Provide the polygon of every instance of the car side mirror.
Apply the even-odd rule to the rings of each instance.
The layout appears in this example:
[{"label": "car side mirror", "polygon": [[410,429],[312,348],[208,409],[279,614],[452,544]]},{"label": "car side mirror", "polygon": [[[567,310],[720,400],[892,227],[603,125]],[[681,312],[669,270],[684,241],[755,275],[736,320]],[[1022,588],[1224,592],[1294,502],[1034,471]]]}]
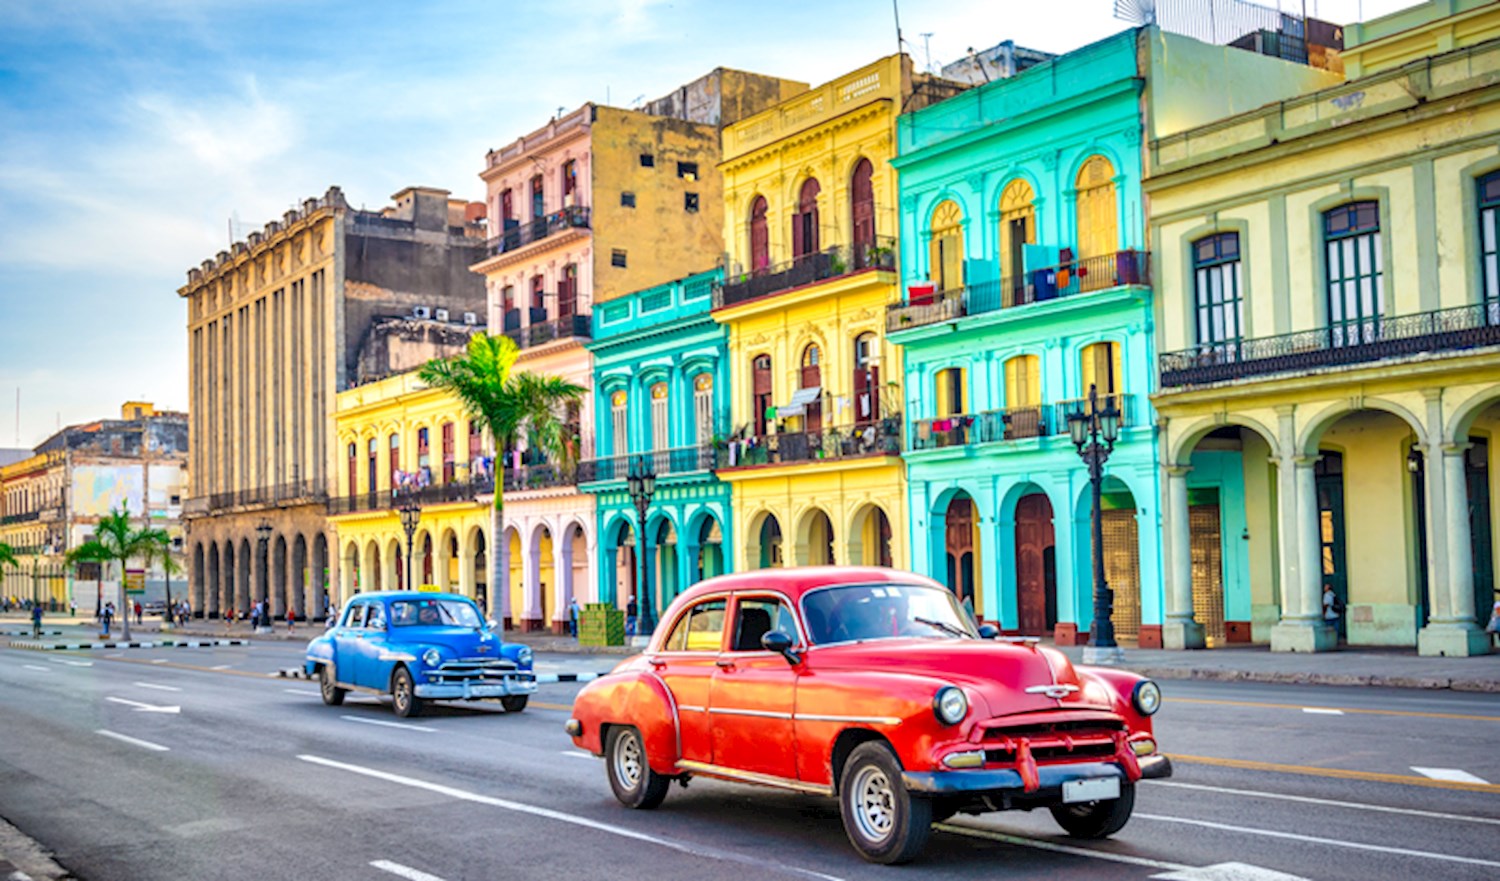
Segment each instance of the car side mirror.
[{"label": "car side mirror", "polygon": [[1000,634],[1000,630],[995,626],[991,624],[983,624],[978,627],[978,633],[981,639],[996,639]]},{"label": "car side mirror", "polygon": [[500,628],[499,622],[494,619],[490,619],[485,622],[488,630],[496,632],[499,632]]},{"label": "car side mirror", "polygon": [[793,641],[792,637],[784,631],[772,630],[763,635],[761,641],[762,647],[766,650],[783,656],[792,666],[800,663],[800,656],[792,651]]}]

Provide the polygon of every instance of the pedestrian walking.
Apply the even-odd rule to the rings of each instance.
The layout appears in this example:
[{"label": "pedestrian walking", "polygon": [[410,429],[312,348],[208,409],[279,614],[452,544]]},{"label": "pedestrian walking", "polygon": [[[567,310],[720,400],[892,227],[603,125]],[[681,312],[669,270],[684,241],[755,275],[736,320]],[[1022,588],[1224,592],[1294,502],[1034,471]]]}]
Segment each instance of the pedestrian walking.
[{"label": "pedestrian walking", "polygon": [[295,611],[289,606],[286,613],[286,620],[289,634],[294,631],[296,616]]},{"label": "pedestrian walking", "polygon": [[634,598],[628,600],[626,611],[626,634],[634,637],[636,628],[637,604]]},{"label": "pedestrian walking", "polygon": [[70,598],[69,603],[70,617],[76,617],[76,613],[77,605],[75,600]]},{"label": "pedestrian walking", "polygon": [[41,633],[42,619],[43,614],[41,606],[38,604],[32,608],[33,637],[40,637]]},{"label": "pedestrian walking", "polygon": [[1492,642],[1497,639],[1500,639],[1500,599],[1497,599],[1493,604],[1491,617],[1486,627],[1486,632],[1490,635]]},{"label": "pedestrian walking", "polygon": [[235,610],[231,607],[224,616],[225,634],[228,635],[231,631],[235,616]]},{"label": "pedestrian walking", "polygon": [[137,624],[142,625],[143,608],[140,602],[137,600],[134,604],[134,612]]},{"label": "pedestrian walking", "polygon": [[1322,600],[1324,622],[1337,632],[1342,611],[1341,606],[1331,584],[1325,584]]},{"label": "pedestrian walking", "polygon": [[108,638],[110,634],[111,623],[115,612],[114,604],[111,602],[105,605],[101,613],[102,636]]},{"label": "pedestrian walking", "polygon": [[577,639],[580,610],[576,597],[570,600],[569,614],[570,618],[569,623],[570,635]]}]

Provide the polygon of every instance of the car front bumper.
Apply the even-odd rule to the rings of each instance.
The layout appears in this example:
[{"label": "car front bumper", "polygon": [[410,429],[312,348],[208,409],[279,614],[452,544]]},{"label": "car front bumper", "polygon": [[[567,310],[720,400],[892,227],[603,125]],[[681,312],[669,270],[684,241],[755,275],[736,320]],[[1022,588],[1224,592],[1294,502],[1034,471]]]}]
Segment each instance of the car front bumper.
[{"label": "car front bumper", "polygon": [[415,695],[420,698],[441,700],[450,699],[470,700],[532,694],[539,688],[533,676],[518,675],[501,681],[430,683],[419,683],[414,686]]},{"label": "car front bumper", "polygon": [[[904,772],[903,780],[908,790],[921,795],[937,797],[947,796],[994,797],[1041,803],[1060,803],[1063,784],[1075,780],[1113,777],[1127,783],[1128,776],[1122,767],[1112,762],[1088,762],[1037,766],[1038,787],[1028,790],[1020,772],[1012,769],[938,771],[934,772]],[[1138,759],[1142,779],[1160,779],[1172,776],[1172,765],[1166,755],[1153,755]]]}]

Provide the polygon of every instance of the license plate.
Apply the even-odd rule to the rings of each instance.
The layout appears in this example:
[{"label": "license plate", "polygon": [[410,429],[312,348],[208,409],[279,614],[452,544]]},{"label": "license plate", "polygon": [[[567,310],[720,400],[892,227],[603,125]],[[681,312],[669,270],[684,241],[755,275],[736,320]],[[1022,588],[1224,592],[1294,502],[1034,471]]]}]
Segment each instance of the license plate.
[{"label": "license plate", "polygon": [[1073,803],[1117,799],[1120,795],[1119,779],[1112,777],[1075,780],[1064,782],[1062,788],[1063,803]]}]

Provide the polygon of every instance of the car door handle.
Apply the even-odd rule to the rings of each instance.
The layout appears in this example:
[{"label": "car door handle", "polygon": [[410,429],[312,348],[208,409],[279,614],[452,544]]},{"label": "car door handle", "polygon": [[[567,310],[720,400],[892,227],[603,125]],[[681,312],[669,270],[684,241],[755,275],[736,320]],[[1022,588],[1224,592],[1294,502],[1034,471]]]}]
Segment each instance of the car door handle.
[{"label": "car door handle", "polygon": [[724,658],[720,658],[715,661],[716,666],[723,668],[733,668],[736,662],[732,659]]}]

